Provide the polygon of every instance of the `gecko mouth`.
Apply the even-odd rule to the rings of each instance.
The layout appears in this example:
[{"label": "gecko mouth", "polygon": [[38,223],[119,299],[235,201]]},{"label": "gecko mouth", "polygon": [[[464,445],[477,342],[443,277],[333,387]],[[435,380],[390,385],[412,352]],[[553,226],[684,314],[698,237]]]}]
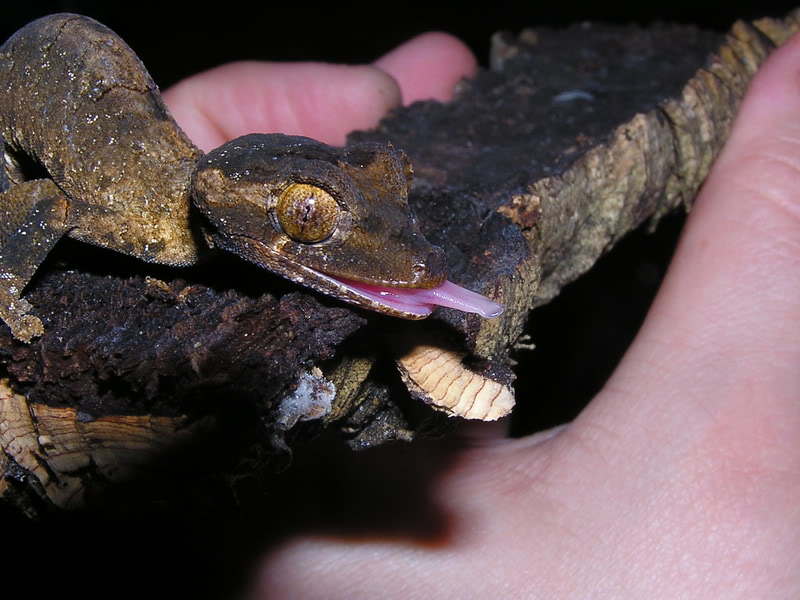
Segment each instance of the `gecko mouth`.
[{"label": "gecko mouth", "polygon": [[475,313],[485,318],[491,318],[499,316],[504,310],[503,305],[493,301],[479,294],[447,281],[436,287],[430,288],[395,288],[379,286],[337,278],[326,275],[351,291],[375,303],[385,307],[421,318],[428,316],[436,305],[456,309],[464,312]]},{"label": "gecko mouth", "polygon": [[277,273],[296,283],[353,304],[397,317],[409,319],[422,319],[430,315],[436,305],[480,315],[485,318],[497,317],[504,311],[503,305],[446,280],[440,285],[429,288],[409,288],[385,286],[360,282],[332,275],[292,260],[275,252],[266,251],[262,243],[246,236],[237,236],[235,246],[223,238],[218,241],[219,246],[233,252],[262,267]]}]

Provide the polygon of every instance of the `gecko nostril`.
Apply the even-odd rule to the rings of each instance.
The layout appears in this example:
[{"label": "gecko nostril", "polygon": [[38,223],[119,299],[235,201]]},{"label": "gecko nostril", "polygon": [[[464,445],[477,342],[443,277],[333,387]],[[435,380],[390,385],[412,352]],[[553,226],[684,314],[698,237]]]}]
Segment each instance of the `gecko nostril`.
[{"label": "gecko nostril", "polygon": [[447,266],[444,251],[437,246],[433,246],[423,260],[414,263],[411,268],[413,275],[414,282],[422,287],[435,287],[444,281],[447,276]]}]

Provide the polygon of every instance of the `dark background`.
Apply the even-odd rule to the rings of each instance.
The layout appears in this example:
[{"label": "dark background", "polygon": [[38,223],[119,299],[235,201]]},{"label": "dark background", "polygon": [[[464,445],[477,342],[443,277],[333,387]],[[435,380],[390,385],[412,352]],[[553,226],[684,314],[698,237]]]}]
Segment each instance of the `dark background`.
[{"label": "dark background", "polygon": [[[232,60],[319,60],[350,63],[369,62],[415,34],[430,30],[443,30],[463,38],[485,66],[491,33],[498,30],[517,31],[526,26],[562,26],[585,20],[646,25],[656,21],[673,21],[725,32],[734,20],[783,15],[793,6],[786,2],[728,2],[722,7],[693,2],[645,3],[622,5],[595,2],[547,3],[485,3],[482,8],[446,10],[430,3],[327,3],[319,10],[301,2],[261,2],[258,9],[236,2],[213,3],[208,9],[199,4],[68,2],[14,2],[5,2],[0,12],[0,38],[4,39],[28,21],[45,14],[64,11],[88,14],[112,28],[138,53],[162,89],[188,75]],[[201,520],[194,512],[185,515],[150,507],[129,515],[74,514],[29,525],[0,510],[0,526],[4,532],[0,563],[5,576],[0,595],[19,587],[18,598],[42,597],[67,591],[87,597],[134,595],[159,598],[170,590],[182,597],[227,597],[246,577],[248,562],[277,539],[274,520],[246,513],[253,505],[231,509],[230,503],[223,512],[210,508]],[[519,361],[518,404],[514,418],[514,431],[520,435],[570,419],[599,389],[634,336],[663,275],[684,219],[680,214],[666,219],[654,234],[639,232],[630,236],[578,282],[568,287],[554,302],[535,313],[528,327],[537,350],[516,354]],[[328,448],[328,461],[315,462],[314,454],[297,451],[293,471],[280,481],[285,489],[301,489],[300,480],[327,476],[332,481],[342,474],[330,464],[351,459],[346,451]],[[348,476],[361,478],[386,457],[384,449],[356,458]],[[408,449],[399,457],[400,471],[413,473],[425,459],[418,449]],[[290,494],[283,498],[278,491],[262,509],[265,514],[299,502]],[[408,489],[396,482],[383,484],[399,489],[396,501],[416,509],[424,495],[408,501]]]},{"label": "dark background", "polygon": [[200,3],[105,2],[89,1],[57,2],[28,2],[17,0],[3,3],[0,13],[0,38],[4,39],[22,25],[40,16],[54,12],[77,12],[93,17],[116,31],[140,56],[162,88],[187,75],[228,61],[247,59],[292,60],[322,60],[332,62],[368,62],[415,34],[430,30],[447,31],[462,38],[476,53],[482,62],[486,58],[490,34],[498,30],[516,31],[526,26],[562,26],[579,21],[646,24],[659,20],[694,24],[725,31],[736,18],[750,19],[768,15],[784,15],[793,5],[786,1],[757,2],[741,0],[722,3],[678,1],[659,3],[555,2],[498,2],[478,3],[474,9],[463,3],[440,5],[435,3],[403,2],[322,3],[319,8],[297,1],[246,3],[235,1],[212,1],[207,8]]}]

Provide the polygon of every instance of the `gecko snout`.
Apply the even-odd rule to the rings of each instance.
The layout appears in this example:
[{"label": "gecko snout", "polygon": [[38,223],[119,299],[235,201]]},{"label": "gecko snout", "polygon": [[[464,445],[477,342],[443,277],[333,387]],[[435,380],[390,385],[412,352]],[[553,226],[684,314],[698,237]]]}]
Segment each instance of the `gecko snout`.
[{"label": "gecko snout", "polygon": [[447,276],[447,264],[444,250],[437,246],[431,246],[429,250],[421,261],[414,263],[412,267],[413,277],[410,287],[416,287],[429,288],[438,286],[446,280]]}]

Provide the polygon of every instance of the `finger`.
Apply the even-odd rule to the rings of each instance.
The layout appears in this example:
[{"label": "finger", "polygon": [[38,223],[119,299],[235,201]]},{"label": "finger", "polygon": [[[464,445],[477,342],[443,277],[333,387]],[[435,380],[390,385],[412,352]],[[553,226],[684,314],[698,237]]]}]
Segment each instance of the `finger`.
[{"label": "finger", "polygon": [[201,149],[207,151],[235,137],[254,132],[280,132],[309,136],[331,144],[343,144],[348,131],[373,127],[386,112],[400,103],[399,87],[393,78],[375,67],[334,65],[318,63],[278,63],[240,62],[225,65],[186,79],[164,92],[164,98],[178,123]]},{"label": "finger", "polygon": [[456,84],[465,77],[473,77],[478,68],[473,53],[458,39],[448,34],[432,32],[414,38],[375,61],[374,65],[389,73],[399,83],[403,97],[403,104],[410,104],[418,100],[433,99],[447,102],[452,98]]},{"label": "finger", "polygon": [[670,430],[668,418],[687,437],[708,435],[707,444],[743,454],[774,448],[774,460],[800,427],[800,403],[796,402],[800,381],[800,346],[797,324],[800,320],[800,171],[800,37],[795,37],[769,59],[751,85],[728,142],[700,193],[667,276],[644,327],[605,392],[593,410],[604,410],[604,422],[649,431],[646,423],[658,423],[661,431]]}]

